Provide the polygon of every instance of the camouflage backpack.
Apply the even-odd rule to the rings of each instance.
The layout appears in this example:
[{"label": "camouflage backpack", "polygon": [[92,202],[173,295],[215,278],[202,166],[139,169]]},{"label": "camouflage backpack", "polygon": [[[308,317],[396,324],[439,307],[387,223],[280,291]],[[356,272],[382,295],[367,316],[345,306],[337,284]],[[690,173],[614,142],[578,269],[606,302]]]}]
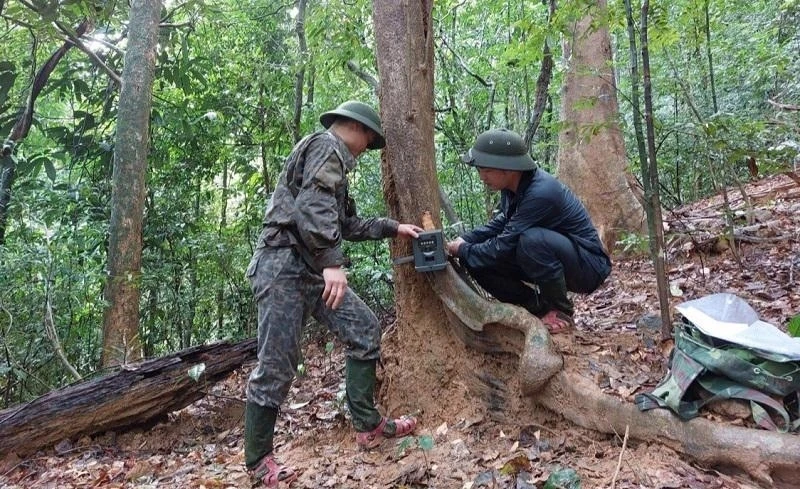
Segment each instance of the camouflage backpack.
[{"label": "camouflage backpack", "polygon": [[725,399],[741,399],[749,402],[754,422],[763,428],[783,432],[799,430],[800,422],[800,363],[778,354],[759,351],[706,335],[685,318],[683,323],[676,325],[674,333],[675,345],[671,354],[670,369],[667,375],[652,392],[637,395],[635,401],[638,408],[643,411],[659,407],[672,409],[683,421],[697,416],[701,407],[716,400]]}]

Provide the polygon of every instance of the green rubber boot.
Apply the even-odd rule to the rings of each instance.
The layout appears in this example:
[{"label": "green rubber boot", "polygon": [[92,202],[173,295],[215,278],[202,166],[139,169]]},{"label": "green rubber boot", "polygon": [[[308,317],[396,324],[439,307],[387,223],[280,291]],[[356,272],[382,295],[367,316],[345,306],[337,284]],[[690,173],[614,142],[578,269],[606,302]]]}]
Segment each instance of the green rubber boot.
[{"label": "green rubber boot", "polygon": [[245,464],[248,470],[253,470],[261,459],[273,451],[273,439],[278,410],[274,408],[262,406],[253,402],[247,402],[246,406],[244,435],[245,460]]},{"label": "green rubber boot", "polygon": [[367,432],[376,428],[382,422],[382,417],[375,407],[374,400],[374,392],[376,381],[376,360],[358,360],[347,357],[345,367],[346,399],[352,418],[354,429],[358,432]]}]

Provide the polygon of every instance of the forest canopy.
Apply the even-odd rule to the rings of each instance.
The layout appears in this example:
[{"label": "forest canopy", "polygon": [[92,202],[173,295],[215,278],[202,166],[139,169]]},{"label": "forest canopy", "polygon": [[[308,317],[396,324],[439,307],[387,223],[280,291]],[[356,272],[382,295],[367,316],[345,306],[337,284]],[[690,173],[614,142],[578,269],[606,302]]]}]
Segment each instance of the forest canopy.
[{"label": "forest canopy", "polygon": [[[319,128],[318,115],[347,99],[363,99],[376,105],[377,66],[371,2],[290,1],[165,2],[160,21],[146,179],[139,339],[148,358],[211,341],[249,337],[255,333],[255,310],[243,275],[260,227],[264,206],[282,162],[299,136]],[[0,302],[0,408],[24,401],[98,370],[101,340],[117,108],[130,13],[126,2],[0,0],[0,135],[4,140],[0,186],[0,276],[5,287]],[[681,1],[651,5],[649,30],[655,131],[662,204],[668,209],[755,177],[796,167],[800,140],[800,1]],[[556,171],[561,87],[568,60],[561,48],[574,22],[592,12],[592,2],[561,2],[553,16],[542,1],[435,1],[434,5],[436,165],[440,185],[460,220],[443,222],[449,235],[483,222],[497,200],[457,158],[484,129],[503,126],[524,134],[530,122],[545,42],[552,52],[554,67],[542,120],[531,141],[531,154],[545,169]],[[623,2],[610,2],[607,15],[594,17],[596,26],[611,33],[619,112],[632,174],[640,175],[632,124],[629,40]],[[391,311],[393,281],[386,243],[347,244],[352,260],[349,282],[379,314]],[[364,155],[350,182],[362,215],[383,215],[386,211],[381,189],[379,154]],[[641,237],[625,235],[622,249]],[[599,128],[586,127],[586,138]]]}]

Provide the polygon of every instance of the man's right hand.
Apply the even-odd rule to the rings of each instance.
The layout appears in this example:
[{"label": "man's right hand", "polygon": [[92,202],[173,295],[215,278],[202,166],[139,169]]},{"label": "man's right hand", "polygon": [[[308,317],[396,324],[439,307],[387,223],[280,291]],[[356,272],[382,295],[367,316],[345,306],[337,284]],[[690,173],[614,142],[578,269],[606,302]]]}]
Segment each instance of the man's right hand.
[{"label": "man's right hand", "polygon": [[337,309],[343,300],[347,289],[347,279],[345,271],[340,267],[328,267],[323,269],[322,273],[325,285],[322,295],[322,299],[328,307],[334,310]]},{"label": "man's right hand", "polygon": [[466,241],[463,238],[459,237],[454,240],[446,243],[446,247],[447,251],[450,256],[457,257],[460,246]]}]

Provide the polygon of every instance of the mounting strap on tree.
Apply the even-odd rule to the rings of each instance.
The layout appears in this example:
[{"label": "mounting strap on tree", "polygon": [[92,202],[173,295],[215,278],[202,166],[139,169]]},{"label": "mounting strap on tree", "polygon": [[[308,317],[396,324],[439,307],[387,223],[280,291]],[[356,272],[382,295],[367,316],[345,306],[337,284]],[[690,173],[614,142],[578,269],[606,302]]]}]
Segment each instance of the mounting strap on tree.
[{"label": "mounting strap on tree", "polygon": [[[800,363],[780,354],[759,351],[728,341],[706,335],[685,318],[683,323],[676,326],[674,334],[675,346],[671,355],[670,372],[652,392],[637,395],[635,401],[638,408],[643,411],[659,407],[672,409],[683,421],[697,416],[701,407],[716,400],[727,399],[740,399],[749,401],[753,418],[756,424],[766,429],[783,432],[796,431],[800,428]],[[781,419],[777,425],[774,419]]]}]

